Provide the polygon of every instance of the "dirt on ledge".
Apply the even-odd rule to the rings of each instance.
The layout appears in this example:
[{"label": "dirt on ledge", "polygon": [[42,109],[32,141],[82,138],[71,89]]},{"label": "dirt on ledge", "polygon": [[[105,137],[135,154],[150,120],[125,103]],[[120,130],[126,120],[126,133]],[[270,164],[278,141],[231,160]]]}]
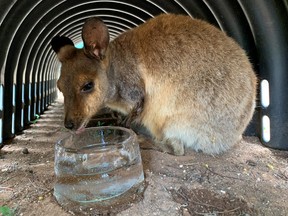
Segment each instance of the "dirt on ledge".
[{"label": "dirt on ledge", "polygon": [[[111,211],[102,212],[102,215],[139,215],[147,216],[154,215],[168,216],[179,215],[202,215],[206,216],[223,215],[288,215],[288,152],[269,149],[261,145],[257,137],[246,137],[232,149],[224,154],[215,157],[191,151],[184,156],[174,156],[154,150],[148,142],[141,142],[141,153],[145,175],[145,181],[146,187],[142,196],[134,202],[127,203],[124,208],[111,207]],[[54,170],[54,146],[56,141],[67,135],[68,131],[63,128],[63,106],[62,102],[56,102],[43,114],[39,120],[21,134],[17,136],[1,149],[0,154],[0,212],[6,210],[8,215],[37,216],[43,215],[56,216],[74,215],[73,213],[62,209],[53,198],[53,187],[55,179]],[[97,209],[90,208],[79,212],[75,215],[101,215]]]}]

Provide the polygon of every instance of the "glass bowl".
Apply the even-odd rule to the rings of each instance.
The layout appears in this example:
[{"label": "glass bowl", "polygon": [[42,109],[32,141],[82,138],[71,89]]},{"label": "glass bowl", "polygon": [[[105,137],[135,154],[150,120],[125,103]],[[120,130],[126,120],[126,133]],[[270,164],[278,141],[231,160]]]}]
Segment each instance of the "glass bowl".
[{"label": "glass bowl", "polygon": [[55,170],[56,180],[54,188],[54,195],[59,204],[65,207],[77,205],[91,205],[112,199],[129,191],[133,188],[137,188],[144,180],[143,170],[140,152],[136,134],[132,130],[120,127],[112,126],[104,126],[100,127],[86,128],[85,131],[79,134],[72,134],[61,140],[56,143],[55,152]]}]

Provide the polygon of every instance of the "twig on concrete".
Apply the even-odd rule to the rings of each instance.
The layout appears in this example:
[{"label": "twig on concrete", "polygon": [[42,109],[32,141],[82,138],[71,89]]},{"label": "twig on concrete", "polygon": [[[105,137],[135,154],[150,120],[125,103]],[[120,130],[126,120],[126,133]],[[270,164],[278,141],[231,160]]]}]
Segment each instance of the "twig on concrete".
[{"label": "twig on concrete", "polygon": [[28,178],[32,186],[38,189],[44,190],[45,192],[49,192],[52,190],[50,189],[49,189],[41,187],[38,186],[33,183],[30,178]]},{"label": "twig on concrete", "polygon": [[239,209],[241,208],[239,207],[229,210],[219,211],[213,211],[212,213],[208,213],[194,212],[194,213],[198,215],[209,216],[215,216],[213,215],[217,216],[219,214],[224,214],[234,212],[238,210]]},{"label": "twig on concrete", "polygon": [[205,166],[206,169],[212,173],[221,177],[225,178],[229,178],[237,180],[244,180],[244,179],[231,176],[227,176],[214,171],[207,166]]}]

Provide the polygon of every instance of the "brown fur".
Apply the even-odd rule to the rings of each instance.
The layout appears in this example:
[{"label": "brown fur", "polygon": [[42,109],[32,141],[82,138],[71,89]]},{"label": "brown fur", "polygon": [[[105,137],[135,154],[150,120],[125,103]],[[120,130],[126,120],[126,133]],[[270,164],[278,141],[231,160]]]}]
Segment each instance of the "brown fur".
[{"label": "brown fur", "polygon": [[[71,45],[63,46],[58,53],[59,59],[62,63],[61,75],[58,81],[58,86],[64,95],[66,116],[65,121],[67,125],[74,129],[82,128],[99,109],[105,106],[123,113],[129,116],[130,120],[135,120],[147,127],[155,139],[155,143],[165,151],[178,155],[184,154],[184,147],[188,147],[211,154],[215,154],[225,151],[238,141],[252,117],[254,109],[256,93],[256,77],[245,53],[234,41],[219,30],[204,21],[196,20],[186,16],[171,15],[162,15],[150,20],[136,28],[128,31],[119,36],[107,46],[102,41],[105,34],[103,25],[99,31],[87,32],[88,27],[93,24],[93,19],[84,24],[82,35],[85,45],[85,49],[77,50]],[[89,92],[84,92],[80,89],[88,82],[94,82],[93,89]],[[102,35],[99,44],[97,40],[98,34]],[[99,26],[99,19],[95,21],[95,26]],[[90,41],[88,46],[87,37]]]}]

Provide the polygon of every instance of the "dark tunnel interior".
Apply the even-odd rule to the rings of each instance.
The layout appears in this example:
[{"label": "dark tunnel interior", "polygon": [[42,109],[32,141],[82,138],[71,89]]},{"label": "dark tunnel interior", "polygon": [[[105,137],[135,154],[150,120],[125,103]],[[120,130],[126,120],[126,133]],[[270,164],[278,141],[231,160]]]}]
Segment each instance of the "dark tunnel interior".
[{"label": "dark tunnel interior", "polygon": [[0,146],[4,144],[5,140],[13,138],[16,134],[24,130],[37,116],[42,114],[57,97],[56,81],[59,76],[60,63],[50,46],[51,39],[56,35],[64,35],[72,39],[75,44],[81,45],[81,29],[85,20],[92,16],[100,16],[108,26],[112,40],[123,32],[136,26],[161,13],[168,13],[185,14],[192,17],[205,20],[219,28],[237,41],[247,53],[253,65],[259,80],[259,84],[257,106],[254,117],[245,134],[259,137],[264,145],[274,148],[288,150],[287,140],[288,136],[288,49],[288,0],[282,0],[182,0],[82,0],[21,0],[5,1],[1,0],[0,5],[0,39],[1,43],[0,62],[1,69],[0,90]]}]

